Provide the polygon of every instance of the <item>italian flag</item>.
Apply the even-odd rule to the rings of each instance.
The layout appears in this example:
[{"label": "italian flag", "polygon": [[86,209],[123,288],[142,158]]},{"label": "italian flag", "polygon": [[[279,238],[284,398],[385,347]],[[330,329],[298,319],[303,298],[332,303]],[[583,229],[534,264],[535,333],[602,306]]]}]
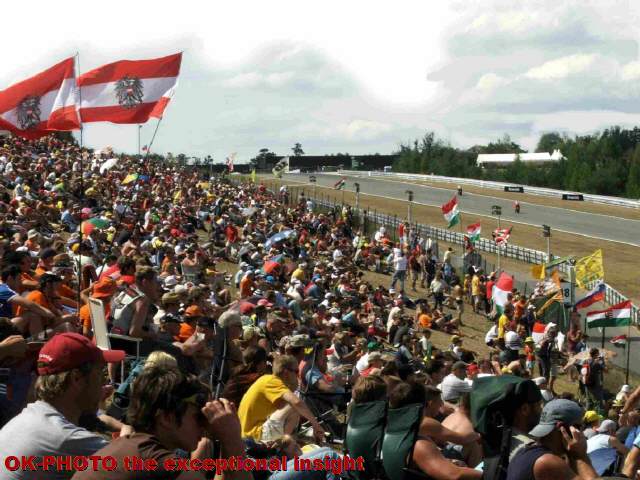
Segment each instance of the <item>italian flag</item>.
[{"label": "italian flag", "polygon": [[504,310],[504,307],[507,303],[508,294],[512,292],[513,286],[513,277],[504,272],[503,271],[495,284],[494,283],[492,294],[492,298],[497,311],[502,314]]},{"label": "italian flag", "polygon": [[457,197],[455,195],[450,201],[445,204],[441,206],[442,211],[445,219],[448,223],[447,228],[454,226],[459,223],[460,219],[460,213],[458,209]]},{"label": "italian flag", "polygon": [[339,181],[334,184],[334,189],[339,190],[340,190],[345,186],[346,182],[347,181],[343,178],[342,177]]},{"label": "italian flag", "polygon": [[478,223],[467,226],[466,232],[467,230],[467,235],[470,241],[473,243],[477,242],[480,238],[481,231],[481,227],[480,223]]},{"label": "italian flag", "polygon": [[632,305],[630,300],[629,300],[613,306],[605,310],[598,311],[594,311],[587,313],[587,325],[589,328],[600,327],[614,327],[629,326],[631,322]]}]

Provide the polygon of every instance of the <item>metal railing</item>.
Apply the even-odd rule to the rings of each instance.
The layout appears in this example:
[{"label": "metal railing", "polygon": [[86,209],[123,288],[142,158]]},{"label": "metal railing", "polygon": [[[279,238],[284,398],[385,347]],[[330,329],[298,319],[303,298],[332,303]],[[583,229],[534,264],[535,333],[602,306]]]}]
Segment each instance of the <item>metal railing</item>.
[{"label": "metal railing", "polygon": [[[480,180],[465,178],[449,177],[434,175],[402,173],[394,172],[341,170],[332,174],[340,175],[341,174],[353,176],[367,176],[386,177],[409,180],[428,181],[464,185],[468,185],[497,190],[504,190],[504,187],[523,187],[523,193],[541,196],[561,198],[563,194],[569,194],[574,195],[579,192],[562,191],[553,189],[501,182]],[[633,208],[640,208],[640,200],[622,198],[588,194],[581,194],[586,202],[615,205]]]}]

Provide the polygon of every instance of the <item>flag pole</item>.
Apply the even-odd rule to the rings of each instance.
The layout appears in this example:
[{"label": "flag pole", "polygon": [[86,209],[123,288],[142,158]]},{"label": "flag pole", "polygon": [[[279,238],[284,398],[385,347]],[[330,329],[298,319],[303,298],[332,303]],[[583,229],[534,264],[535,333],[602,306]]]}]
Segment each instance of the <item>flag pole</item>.
[{"label": "flag pole", "polygon": [[[81,89],[78,85],[78,101],[79,105],[77,111],[78,118],[80,126],[80,155],[79,159],[80,181],[80,204],[81,208],[80,217],[79,236],[78,259],[78,279],[76,296],[77,294],[77,312],[79,313],[81,306],[81,295],[83,275],[82,268],[82,253],[81,248],[83,240],[83,234],[82,229],[83,217],[82,210],[84,207],[84,183],[83,146],[83,129],[82,118],[80,113],[82,98]],[[76,54],[76,64],[77,72],[76,79],[80,78],[81,72],[79,50]]]},{"label": "flag pole", "polygon": [[626,352],[627,356],[626,357],[626,367],[625,380],[625,384],[629,385],[629,375],[630,361],[631,339],[631,321],[629,321],[628,327],[626,347]]}]

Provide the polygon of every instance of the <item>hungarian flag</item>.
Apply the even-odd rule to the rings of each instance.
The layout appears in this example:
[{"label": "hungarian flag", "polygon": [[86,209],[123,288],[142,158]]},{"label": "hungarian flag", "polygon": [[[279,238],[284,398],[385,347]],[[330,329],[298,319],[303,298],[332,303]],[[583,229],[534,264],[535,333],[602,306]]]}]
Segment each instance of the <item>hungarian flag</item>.
[{"label": "hungarian flag", "polygon": [[448,224],[447,228],[454,226],[459,223],[460,219],[460,215],[457,200],[457,196],[454,196],[450,201],[443,205],[441,207],[444,217]]},{"label": "hungarian flag", "polygon": [[508,294],[512,292],[513,286],[513,277],[504,272],[503,271],[495,284],[494,283],[492,294],[492,298],[497,311],[502,314],[504,310],[504,307],[508,301]]},{"label": "hungarian flag", "polygon": [[334,189],[339,190],[341,190],[346,184],[346,180],[343,178],[342,177],[339,181],[334,184]]},{"label": "hungarian flag", "polygon": [[629,326],[631,322],[631,317],[632,305],[630,300],[627,300],[604,310],[588,312],[586,317],[587,321],[587,325],[589,328],[600,327],[614,327]]},{"label": "hungarian flag", "polygon": [[586,296],[576,302],[575,307],[576,311],[577,310],[583,309],[593,304],[605,299],[605,295],[606,287],[604,283],[598,282],[595,288],[590,291]]},{"label": "hungarian flag", "polygon": [[495,229],[492,235],[494,240],[496,244],[501,245],[506,245],[508,242],[513,227],[511,227],[507,229]]},{"label": "hungarian flag", "polygon": [[105,65],[84,74],[77,79],[80,90],[80,115],[83,122],[96,122],[103,121],[120,124],[143,124],[153,117],[160,119],[174,92],[180,70],[182,52],[174,55],[156,59],[135,61],[125,60]]},{"label": "hungarian flag", "polygon": [[469,225],[466,229],[469,240],[473,243],[477,242],[480,238],[481,231],[481,227],[480,223],[476,223],[476,224]]},{"label": "hungarian flag", "polygon": [[627,342],[627,336],[623,334],[624,335],[619,335],[612,338],[611,337],[610,343],[611,343],[616,346],[625,346]]},{"label": "hungarian flag", "polygon": [[34,76],[15,84],[0,92],[0,130],[7,130],[27,139],[35,139],[56,131],[67,131],[80,129],[80,125],[76,111],[76,92],[74,62],[73,57],[63,61],[44,71]]}]

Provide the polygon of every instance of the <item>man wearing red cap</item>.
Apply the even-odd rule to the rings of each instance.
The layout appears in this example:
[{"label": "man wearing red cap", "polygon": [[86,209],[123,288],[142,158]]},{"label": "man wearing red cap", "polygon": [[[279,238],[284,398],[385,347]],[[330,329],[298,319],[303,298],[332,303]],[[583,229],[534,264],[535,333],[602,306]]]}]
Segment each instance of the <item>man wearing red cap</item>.
[{"label": "man wearing red cap", "polygon": [[[115,350],[102,351],[82,335],[74,333],[63,333],[54,336],[41,349],[38,359],[38,378],[36,382],[37,401],[30,404],[0,430],[0,459],[12,456],[22,457],[65,456],[91,455],[108,443],[102,438],[77,425],[82,414],[96,414],[102,393],[103,371],[106,362],[116,363],[124,359],[124,352]],[[74,472],[55,469],[33,471],[22,469],[8,471],[4,463],[0,465],[0,476],[3,480],[48,479],[70,479]]]}]

